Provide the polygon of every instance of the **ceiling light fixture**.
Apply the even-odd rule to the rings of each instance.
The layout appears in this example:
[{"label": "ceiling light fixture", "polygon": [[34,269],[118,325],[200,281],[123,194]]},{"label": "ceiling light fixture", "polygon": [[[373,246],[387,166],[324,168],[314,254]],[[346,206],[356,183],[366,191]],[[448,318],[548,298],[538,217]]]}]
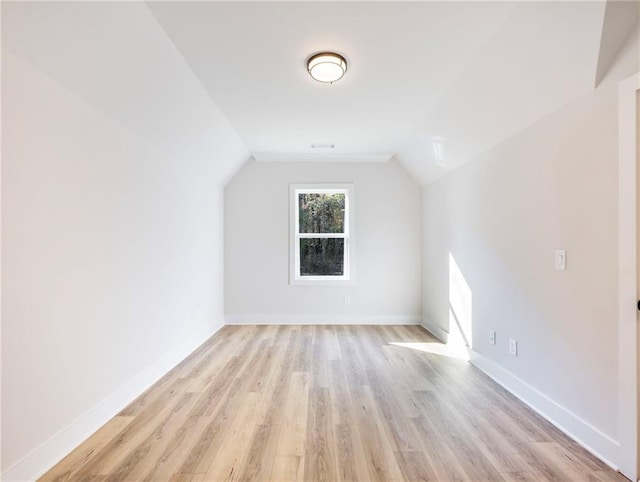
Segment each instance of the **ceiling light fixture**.
[{"label": "ceiling light fixture", "polygon": [[307,62],[307,69],[312,78],[319,82],[328,83],[332,83],[342,78],[347,69],[347,63],[344,57],[334,52],[321,52],[310,57]]}]

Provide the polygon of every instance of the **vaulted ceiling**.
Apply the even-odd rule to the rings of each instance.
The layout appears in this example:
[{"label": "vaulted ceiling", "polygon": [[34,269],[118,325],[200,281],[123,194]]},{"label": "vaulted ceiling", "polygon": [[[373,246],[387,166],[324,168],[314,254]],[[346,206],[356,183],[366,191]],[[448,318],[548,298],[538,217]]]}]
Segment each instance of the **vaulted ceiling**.
[{"label": "vaulted ceiling", "polygon": [[[230,136],[259,160],[386,160],[395,155],[421,183],[428,183],[594,88],[638,19],[637,2],[569,1],[565,2],[242,2],[223,2],[29,3],[3,4],[3,48],[23,58],[133,130],[178,157],[185,155],[207,156]],[[350,65],[346,76],[334,85],[316,83],[306,73],[305,62],[310,54],[324,49],[343,53]],[[310,145],[320,143],[335,144],[335,148],[319,152]]]},{"label": "vaulted ceiling", "polygon": [[[255,154],[283,155],[289,157],[313,153],[312,143],[336,144],[332,156],[342,158],[344,154],[367,154],[391,156],[416,128],[449,85],[456,80],[477,52],[508,18],[514,7],[509,3],[327,3],[323,2],[261,3],[160,2],[150,3],[149,7],[217,104],[222,109]],[[333,49],[348,58],[348,72],[343,79],[332,85],[315,82],[306,72],[306,60],[312,53]]]}]

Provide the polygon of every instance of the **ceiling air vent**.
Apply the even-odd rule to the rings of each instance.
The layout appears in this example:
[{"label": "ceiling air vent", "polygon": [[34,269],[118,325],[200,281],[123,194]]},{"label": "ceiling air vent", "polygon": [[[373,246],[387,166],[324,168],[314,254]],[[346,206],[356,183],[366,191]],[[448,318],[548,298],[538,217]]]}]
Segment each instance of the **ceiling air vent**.
[{"label": "ceiling air vent", "polygon": [[333,149],[335,148],[335,144],[321,143],[317,143],[315,144],[311,144],[311,148],[316,149]]}]

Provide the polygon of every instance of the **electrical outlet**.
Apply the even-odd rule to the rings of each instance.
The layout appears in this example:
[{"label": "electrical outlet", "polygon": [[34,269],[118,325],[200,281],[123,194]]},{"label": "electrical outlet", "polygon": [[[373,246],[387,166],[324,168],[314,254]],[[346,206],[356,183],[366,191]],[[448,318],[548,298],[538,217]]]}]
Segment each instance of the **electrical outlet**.
[{"label": "electrical outlet", "polygon": [[489,340],[491,344],[495,345],[496,343],[496,332],[492,330],[490,332]]},{"label": "electrical outlet", "polygon": [[555,269],[558,270],[566,270],[566,250],[556,250],[555,253]]},{"label": "electrical outlet", "polygon": [[350,303],[350,296],[346,295],[344,297],[344,303],[345,305],[349,305]]},{"label": "electrical outlet", "polygon": [[517,347],[517,341],[514,339],[510,339],[509,342],[509,351],[511,355],[517,356],[518,352]]}]

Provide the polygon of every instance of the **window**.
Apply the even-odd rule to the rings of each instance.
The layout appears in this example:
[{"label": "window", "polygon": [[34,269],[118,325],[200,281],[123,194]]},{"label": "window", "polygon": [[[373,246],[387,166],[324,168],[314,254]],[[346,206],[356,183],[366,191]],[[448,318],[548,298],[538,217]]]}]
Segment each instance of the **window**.
[{"label": "window", "polygon": [[353,184],[316,184],[312,185],[296,184],[290,186],[291,207],[290,211],[291,223],[290,263],[291,267],[290,284],[320,284],[349,281],[352,277],[350,262],[350,255],[353,249],[352,209],[353,199]]}]

